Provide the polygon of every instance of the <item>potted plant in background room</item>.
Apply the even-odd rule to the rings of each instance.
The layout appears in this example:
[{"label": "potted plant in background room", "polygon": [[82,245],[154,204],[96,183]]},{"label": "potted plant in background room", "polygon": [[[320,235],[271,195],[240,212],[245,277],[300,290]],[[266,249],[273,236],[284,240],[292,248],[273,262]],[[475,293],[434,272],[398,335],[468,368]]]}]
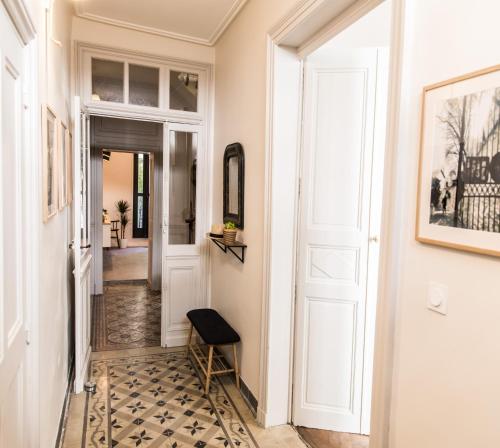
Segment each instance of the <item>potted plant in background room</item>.
[{"label": "potted plant in background room", "polygon": [[225,223],[223,231],[223,240],[225,244],[229,245],[234,243],[236,239],[237,231],[238,230],[234,222],[229,221]]},{"label": "potted plant in background room", "polygon": [[121,237],[118,242],[120,248],[127,248],[128,243],[128,239],[125,238],[125,234],[126,228],[129,222],[128,213],[131,209],[129,202],[125,200],[119,200],[116,204],[116,208],[120,215],[120,225],[121,223],[120,235]]}]

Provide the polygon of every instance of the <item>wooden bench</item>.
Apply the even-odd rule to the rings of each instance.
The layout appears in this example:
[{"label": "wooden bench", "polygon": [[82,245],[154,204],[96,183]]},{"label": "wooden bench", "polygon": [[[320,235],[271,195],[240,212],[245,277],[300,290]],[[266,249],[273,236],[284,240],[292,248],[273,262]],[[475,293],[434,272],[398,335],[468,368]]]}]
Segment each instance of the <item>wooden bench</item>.
[{"label": "wooden bench", "polygon": [[[187,348],[187,354],[192,353],[198,364],[206,376],[205,389],[205,394],[208,394],[211,376],[233,372],[235,373],[236,383],[238,391],[240,387],[239,370],[237,356],[237,349],[236,344],[240,341],[240,337],[232,327],[213,309],[197,309],[188,312],[187,317],[191,323]],[[213,350],[216,346],[232,345],[234,361],[234,369],[227,368],[220,360],[224,357]],[[200,349],[197,350],[192,344],[193,329],[195,329],[203,341],[208,347],[208,359]],[[218,361],[218,365],[214,369],[214,362]]]}]

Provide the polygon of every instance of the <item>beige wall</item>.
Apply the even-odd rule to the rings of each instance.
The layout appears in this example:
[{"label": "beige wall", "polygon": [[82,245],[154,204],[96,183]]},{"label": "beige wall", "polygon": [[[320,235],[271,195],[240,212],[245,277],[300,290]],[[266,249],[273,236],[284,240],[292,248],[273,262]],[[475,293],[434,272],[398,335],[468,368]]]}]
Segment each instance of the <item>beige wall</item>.
[{"label": "beige wall", "polygon": [[[418,244],[414,239],[415,206],[419,132],[420,95],[422,86],[499,63],[497,23],[500,5],[496,0],[484,0],[477,5],[465,0],[407,0],[405,16],[405,43],[398,153],[398,187],[393,199],[397,201],[401,242],[400,250],[401,264],[391,428],[391,446],[396,448],[500,446],[500,387],[500,353],[497,346],[500,339],[500,297],[496,283],[500,270],[500,262],[496,259]],[[266,30],[295,2],[291,1],[269,2],[254,0],[247,5],[216,46],[215,146],[214,167],[214,221],[222,221],[222,158],[224,147],[234,141],[240,141],[245,149],[246,161],[245,227],[244,238],[249,246],[245,265],[218,251],[212,251],[212,303],[242,335],[242,377],[255,395],[258,390],[260,312],[262,296],[262,252],[264,163]],[[438,315],[425,309],[428,281],[442,282],[449,287],[449,312],[447,316]]]},{"label": "beige wall", "polygon": [[265,140],[266,112],[266,35],[270,28],[295,4],[296,0],[251,0],[246,6],[216,45],[215,88],[215,122],[213,222],[222,222],[222,165],[224,149],[228,144],[238,141],[242,144],[245,152],[245,227],[243,237],[248,246],[245,264],[217,249],[211,248],[212,306],[219,311],[239,333],[242,339],[241,348],[241,364],[242,378],[256,397],[259,390],[259,350],[261,325],[264,198]]},{"label": "beige wall", "polygon": [[[500,324],[500,297],[498,284],[500,263],[498,259],[423,245],[415,242],[415,208],[419,130],[420,95],[423,86],[499,63],[498,17],[500,13],[500,3],[496,0],[473,2],[466,0],[407,0],[405,22],[406,29],[399,147],[399,204],[401,215],[401,284],[400,288],[392,418],[392,448],[500,447]],[[443,283],[449,287],[448,316],[443,316],[426,310],[427,285],[430,280]]]},{"label": "beige wall", "polygon": [[[109,161],[103,161],[103,208],[107,210],[112,220],[119,219],[119,214],[115,205],[118,200],[127,200],[132,208],[133,206],[133,162],[134,156],[132,153],[120,152],[112,152],[111,157]],[[133,209],[128,215],[129,219],[129,223],[126,228],[125,237],[132,238],[132,227]]]},{"label": "beige wall", "polygon": [[[40,439],[39,447],[54,447],[68,380],[69,364],[68,354],[72,345],[72,330],[69,326],[72,303],[70,285],[72,280],[69,245],[71,230],[71,207],[66,207],[45,224],[41,224],[40,239],[39,341]],[[50,105],[59,117],[69,126],[71,113],[70,81],[71,23],[72,5],[66,0],[54,0],[53,5],[53,12],[47,48],[47,59],[44,52],[45,24],[44,11],[39,1],[34,9],[39,40],[39,66],[40,70],[39,101]],[[61,42],[61,47],[49,37]]]}]

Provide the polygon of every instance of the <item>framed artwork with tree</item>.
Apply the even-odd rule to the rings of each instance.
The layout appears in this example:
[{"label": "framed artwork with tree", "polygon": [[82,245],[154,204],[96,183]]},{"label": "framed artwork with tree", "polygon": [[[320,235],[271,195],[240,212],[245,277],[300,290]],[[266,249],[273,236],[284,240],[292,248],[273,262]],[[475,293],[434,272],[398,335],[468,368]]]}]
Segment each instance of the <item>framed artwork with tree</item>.
[{"label": "framed artwork with tree", "polygon": [[416,235],[417,241],[468,251],[500,256],[500,65],[425,87],[423,91]]}]

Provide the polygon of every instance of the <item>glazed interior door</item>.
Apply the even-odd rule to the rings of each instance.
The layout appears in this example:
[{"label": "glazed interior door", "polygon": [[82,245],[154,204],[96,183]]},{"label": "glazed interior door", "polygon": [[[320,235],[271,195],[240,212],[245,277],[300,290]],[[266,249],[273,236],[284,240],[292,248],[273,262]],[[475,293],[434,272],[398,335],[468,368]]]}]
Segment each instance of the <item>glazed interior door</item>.
[{"label": "glazed interior door", "polygon": [[90,157],[89,134],[89,117],[82,111],[79,97],[74,97],[73,165],[74,181],[73,226],[74,234],[72,246],[74,263],[75,317],[75,392],[78,393],[82,391],[86,380],[91,351],[90,340],[90,330],[91,270],[92,259],[89,233],[90,225],[90,217],[89,212],[90,208],[89,175]]},{"label": "glazed interior door", "polygon": [[361,433],[364,352],[365,336],[365,319],[375,318],[366,315],[370,220],[370,203],[374,133],[377,62],[377,49],[354,49],[347,52],[338,51],[326,60],[308,60],[305,67],[305,110],[300,207],[299,256],[297,279],[296,335],[293,417],[294,424],[308,427],[355,433]]},{"label": "glazed interior door", "polygon": [[177,346],[186,344],[188,328],[186,313],[190,310],[204,306],[205,301],[202,286],[202,246],[204,239],[199,217],[200,204],[198,200],[200,196],[200,187],[203,174],[198,168],[200,164],[204,166],[201,148],[201,128],[197,126],[173,123],[165,124],[164,133],[163,182],[162,271],[162,345]]},{"label": "glazed interior door", "polygon": [[22,256],[27,253],[23,245],[23,231],[29,231],[26,223],[23,219],[23,208],[26,198],[23,194],[22,160],[23,154],[23,137],[29,130],[23,130],[23,113],[24,49],[16,30],[2,4],[0,4],[0,196],[2,205],[0,209],[0,405],[0,447],[25,447],[30,428],[27,418],[29,398],[26,392],[26,386],[29,373],[27,366],[27,330],[26,309],[23,272],[23,264],[29,261]]}]

